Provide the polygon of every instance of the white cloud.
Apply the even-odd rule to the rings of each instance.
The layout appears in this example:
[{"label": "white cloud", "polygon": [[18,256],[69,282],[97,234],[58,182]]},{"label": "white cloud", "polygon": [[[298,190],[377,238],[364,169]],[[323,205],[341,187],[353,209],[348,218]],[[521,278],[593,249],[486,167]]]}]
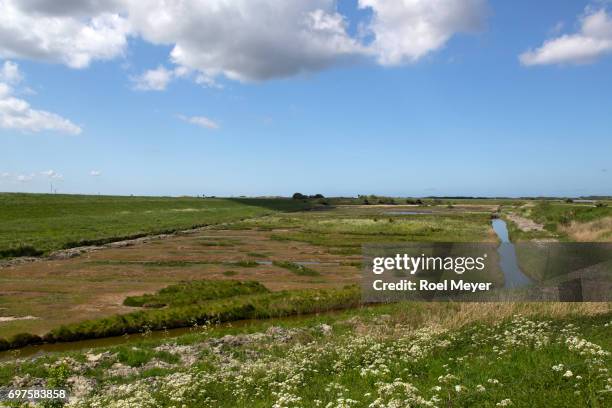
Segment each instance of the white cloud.
[{"label": "white cloud", "polygon": [[0,0],[0,58],[23,58],[59,62],[75,68],[83,68],[95,60],[111,59],[124,54],[130,36],[137,36],[152,44],[171,47],[169,58],[174,65],[172,70],[161,66],[134,78],[135,88],[143,90],[164,90],[173,79],[188,77],[205,86],[219,86],[217,80],[220,76],[239,81],[263,81],[314,72],[372,57],[384,66],[411,63],[443,47],[455,33],[475,31],[481,27],[486,13],[486,0],[359,0],[359,8],[372,10],[372,21],[358,21],[369,35],[365,37],[349,34],[347,18],[337,11],[338,0],[186,0],[178,1],[156,0]]},{"label": "white cloud", "polygon": [[341,62],[343,57],[354,56],[362,51],[361,45],[347,34],[345,20],[335,9],[335,0],[307,0],[297,1],[275,0],[236,0],[230,2],[223,0],[169,2],[162,0],[148,2],[128,1],[130,21],[143,38],[155,44],[169,44],[173,46],[170,57],[175,64],[197,71],[201,82],[222,74],[231,79],[245,81],[256,81],[289,76],[305,72],[317,71]]},{"label": "white cloud", "polygon": [[56,114],[47,111],[34,109],[25,100],[15,97],[11,84],[19,82],[24,78],[19,69],[18,65],[6,60],[0,72],[0,128],[37,132],[45,130],[57,131],[70,134],[78,134],[82,132],[81,128],[70,121]]},{"label": "white cloud", "polygon": [[213,78],[200,73],[195,73],[192,69],[182,66],[177,66],[171,70],[160,65],[158,68],[146,71],[142,74],[131,78],[134,85],[134,89],[144,91],[164,91],[170,83],[176,79],[193,77],[193,78],[196,83],[205,87],[216,88],[220,89],[223,86],[219,84]]},{"label": "white cloud", "polygon": [[63,63],[73,68],[85,68],[94,60],[105,60],[115,58],[123,53],[127,44],[127,36],[130,31],[128,21],[117,13],[117,3],[113,1],[99,1],[91,0],[83,2],[76,1],[10,0],[0,0],[0,57],[9,58],[23,58]]},{"label": "white cloud", "polygon": [[24,183],[33,180],[34,176],[34,174],[27,175],[25,174],[21,174],[23,175],[18,175],[16,179],[17,179],[18,182],[20,182]]},{"label": "white cloud", "polygon": [[89,174],[91,175],[89,176],[97,177],[102,175],[101,171],[95,170],[91,170]]},{"label": "white cloud", "polygon": [[376,56],[379,63],[383,65],[395,65],[415,62],[426,55],[443,47],[454,34],[459,33],[476,31],[482,29],[487,11],[487,4],[485,0],[359,0],[359,8],[371,8],[373,15],[370,25],[366,28],[374,37],[371,47]]},{"label": "white cloud", "polygon": [[0,172],[0,178],[6,178],[10,177],[10,173],[6,172],[2,172],[1,174]]},{"label": "white cloud", "polygon": [[120,10],[121,0],[34,0],[19,0],[18,4],[20,9],[24,11],[51,16],[62,16],[69,15],[86,16],[92,14],[113,10],[115,11]]},{"label": "white cloud", "polygon": [[197,116],[187,117],[182,115],[178,115],[178,118],[188,123],[202,127],[215,130],[220,128],[220,125],[216,122],[206,117],[201,116]]},{"label": "white cloud", "polygon": [[580,18],[580,28],[578,32],[573,34],[567,34],[545,41],[539,48],[526,51],[519,56],[521,63],[526,66],[556,64],[581,64],[593,62],[603,55],[612,53],[612,17],[604,9],[596,10],[587,7],[584,15]]},{"label": "white cloud", "polygon": [[23,76],[19,69],[18,65],[11,61],[5,61],[3,65],[0,68],[0,82],[4,82],[8,84],[17,84],[23,80]]},{"label": "white cloud", "polygon": [[134,86],[136,90],[149,90],[160,91],[165,90],[168,84],[173,78],[173,72],[169,70],[162,66],[159,66],[157,69],[151,70],[146,71],[141,75],[137,77],[133,78]]},{"label": "white cloud", "polygon": [[82,129],[70,121],[56,114],[47,111],[34,109],[24,100],[15,97],[11,95],[11,90],[4,84],[0,83],[0,128],[11,129],[34,132],[47,131],[56,131],[75,135],[81,133]]},{"label": "white cloud", "polygon": [[46,170],[48,171],[44,171],[40,172],[40,174],[47,177],[51,179],[63,179],[63,175],[60,174],[53,170]]}]

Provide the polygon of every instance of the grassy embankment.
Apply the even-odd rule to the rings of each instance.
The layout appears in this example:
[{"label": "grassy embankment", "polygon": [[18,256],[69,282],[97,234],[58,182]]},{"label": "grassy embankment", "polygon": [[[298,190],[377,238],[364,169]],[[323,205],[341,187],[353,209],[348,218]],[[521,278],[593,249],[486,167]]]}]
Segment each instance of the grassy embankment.
[{"label": "grassy embankment", "polygon": [[152,234],[171,233],[181,230],[269,214],[278,211],[290,211],[312,207],[313,201],[282,199],[210,199],[194,198],[103,196],[0,193],[0,257],[37,256],[56,250],[78,246],[102,244],[123,239],[136,238]]},{"label": "grassy embankment", "polygon": [[145,332],[151,330],[163,330],[205,324],[250,319],[269,318],[321,312],[358,306],[360,299],[360,292],[356,286],[348,286],[342,289],[319,289],[271,292],[257,282],[227,281],[192,281],[169,286],[153,294],[129,297],[124,300],[124,304],[143,308],[138,311],[61,326],[41,337],[27,333],[18,333],[8,339],[0,339],[0,350],[15,348],[46,342],[58,342],[117,336],[125,334]]},{"label": "grassy embankment", "polygon": [[612,203],[608,201],[600,201],[598,206],[591,203],[569,203],[561,201],[540,201],[516,207],[505,207],[504,211],[510,211],[533,220],[545,228],[541,231],[521,231],[513,222],[509,223],[511,239],[515,241],[525,241],[533,239],[555,239],[563,241],[604,242],[612,241]]},{"label": "grassy embankment", "polygon": [[255,322],[248,326],[232,327],[199,326],[191,333],[175,339],[148,340],[145,335],[139,343],[89,351],[54,354],[32,359],[9,361],[0,365],[0,385],[57,384],[72,390],[72,406],[85,407],[170,407],[179,405],[185,407],[381,407],[436,406],[603,407],[612,405],[612,358],[612,315],[608,304],[511,304],[401,303],[352,310],[295,321]]}]

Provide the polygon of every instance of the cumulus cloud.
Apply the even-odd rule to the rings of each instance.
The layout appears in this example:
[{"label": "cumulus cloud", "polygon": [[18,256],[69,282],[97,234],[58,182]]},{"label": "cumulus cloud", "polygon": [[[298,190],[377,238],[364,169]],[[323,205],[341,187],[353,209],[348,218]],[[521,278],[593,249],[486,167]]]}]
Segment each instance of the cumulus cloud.
[{"label": "cumulus cloud", "polygon": [[63,175],[60,174],[53,170],[46,170],[48,171],[43,171],[39,173],[43,176],[45,176],[51,179],[63,179]]},{"label": "cumulus cloud", "polygon": [[16,84],[22,81],[23,77],[22,73],[21,73],[17,64],[11,61],[5,61],[0,68],[0,81],[9,84]]},{"label": "cumulus cloud", "polygon": [[18,98],[13,95],[14,91],[11,85],[22,80],[23,76],[19,69],[18,65],[10,61],[5,61],[0,72],[0,128],[37,132],[45,130],[57,131],[70,134],[78,134],[82,132],[81,128],[70,121],[56,114],[47,111],[34,109],[25,100]]},{"label": "cumulus cloud", "polygon": [[111,59],[123,54],[127,46],[129,35],[138,36],[149,43],[171,47],[169,58],[176,68],[170,69],[159,67],[134,78],[137,90],[164,90],[172,79],[189,76],[197,83],[209,86],[219,86],[215,79],[220,76],[239,81],[262,81],[313,72],[367,58],[374,58],[383,65],[395,65],[413,62],[443,47],[455,33],[475,31],[481,27],[486,13],[486,0],[359,0],[359,8],[372,10],[371,21],[360,22],[368,34],[367,41],[360,35],[349,35],[347,18],[337,11],[337,0],[186,0],[178,1],[156,0],[0,0],[0,56],[60,62],[74,68],[83,68],[95,60]]},{"label": "cumulus cloud", "polygon": [[101,171],[95,170],[91,170],[89,174],[91,175],[89,176],[97,177],[102,175]]},{"label": "cumulus cloud", "polygon": [[9,58],[23,58],[62,63],[74,68],[85,68],[94,60],[105,60],[115,58],[123,53],[127,45],[127,36],[130,32],[128,20],[118,14],[118,3],[113,1],[91,0],[82,2],[75,0],[70,1],[64,0],[49,1],[37,0],[0,0],[0,57]]},{"label": "cumulus cloud", "polygon": [[222,0],[169,2],[162,0],[150,2],[128,1],[128,13],[133,26],[145,40],[155,44],[169,44],[173,46],[170,57],[175,64],[198,72],[200,81],[220,75],[239,81],[255,81],[289,76],[305,72],[317,71],[338,63],[343,59],[360,54],[363,47],[347,34],[345,18],[335,11],[336,2],[332,0],[307,0],[297,1],[275,0],[237,0],[229,2]]},{"label": "cumulus cloud", "polygon": [[34,109],[24,100],[11,96],[6,87],[2,88],[4,84],[0,84],[0,127],[6,129],[12,129],[24,131],[38,132],[47,130],[77,135],[81,133],[81,128],[70,121],[56,114],[47,111]]},{"label": "cumulus cloud", "polygon": [[592,62],[604,55],[612,53],[612,18],[605,9],[595,10],[591,8],[587,8],[584,15],[580,19],[580,30],[576,33],[563,35],[545,41],[539,48],[528,50],[519,56],[521,63],[527,66],[557,64],[583,64]]},{"label": "cumulus cloud", "polygon": [[219,129],[220,125],[216,122],[206,117],[202,116],[193,116],[189,117],[182,115],[178,115],[178,118],[188,123],[202,127],[214,130]]},{"label": "cumulus cloud", "polygon": [[151,70],[146,71],[141,75],[133,78],[134,88],[138,90],[151,90],[160,91],[165,90],[168,84],[173,78],[173,72],[169,70],[162,66],[159,66],[158,68]]},{"label": "cumulus cloud", "polygon": [[102,12],[115,11],[121,10],[121,0],[33,0],[19,0],[17,3],[20,9],[26,12],[51,16],[63,16],[70,15],[85,16]]},{"label": "cumulus cloud", "polygon": [[366,28],[374,37],[371,47],[379,63],[383,65],[398,65],[417,61],[429,53],[442,48],[453,35],[457,33],[478,31],[483,27],[487,11],[487,5],[485,0],[359,0],[359,8],[370,8],[373,13],[372,21]]}]

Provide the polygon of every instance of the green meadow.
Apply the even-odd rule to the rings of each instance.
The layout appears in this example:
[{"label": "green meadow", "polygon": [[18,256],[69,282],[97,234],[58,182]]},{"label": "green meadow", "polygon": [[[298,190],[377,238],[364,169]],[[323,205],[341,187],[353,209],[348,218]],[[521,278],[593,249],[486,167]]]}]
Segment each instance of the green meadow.
[{"label": "green meadow", "polygon": [[51,251],[85,245],[93,245],[154,234],[171,233],[182,230],[259,216],[275,212],[302,209],[311,204],[300,201],[290,200],[193,198],[105,196],[32,194],[0,193],[0,257],[44,255]]}]

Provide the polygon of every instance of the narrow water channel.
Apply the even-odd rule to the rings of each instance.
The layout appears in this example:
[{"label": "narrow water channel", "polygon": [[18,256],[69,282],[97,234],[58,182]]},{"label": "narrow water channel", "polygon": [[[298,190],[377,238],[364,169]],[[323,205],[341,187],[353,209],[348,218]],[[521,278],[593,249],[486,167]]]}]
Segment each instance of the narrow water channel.
[{"label": "narrow water channel", "polygon": [[528,285],[532,283],[532,280],[523,273],[519,266],[515,246],[510,240],[506,222],[501,219],[497,218],[492,220],[492,227],[499,238],[501,242],[498,248],[498,253],[500,257],[500,266],[504,275],[505,281],[504,288],[514,288]]},{"label": "narrow water channel", "polygon": [[[49,353],[58,352],[62,352],[81,351],[101,347],[109,347],[134,343],[146,340],[170,339],[192,333],[198,333],[197,329],[188,327],[184,328],[179,328],[162,331],[153,331],[149,332],[145,335],[138,333],[134,334],[96,339],[90,339],[70,342],[48,343],[28,346],[12,351],[4,351],[0,352],[0,363],[18,358],[33,358],[43,356]],[[344,312],[343,310],[334,310],[326,312],[265,319],[248,319],[221,323],[212,327],[215,328],[241,328],[247,331],[252,327],[258,330],[264,330],[268,325],[272,326],[277,325],[310,320],[322,316],[331,316],[340,314]]]}]

